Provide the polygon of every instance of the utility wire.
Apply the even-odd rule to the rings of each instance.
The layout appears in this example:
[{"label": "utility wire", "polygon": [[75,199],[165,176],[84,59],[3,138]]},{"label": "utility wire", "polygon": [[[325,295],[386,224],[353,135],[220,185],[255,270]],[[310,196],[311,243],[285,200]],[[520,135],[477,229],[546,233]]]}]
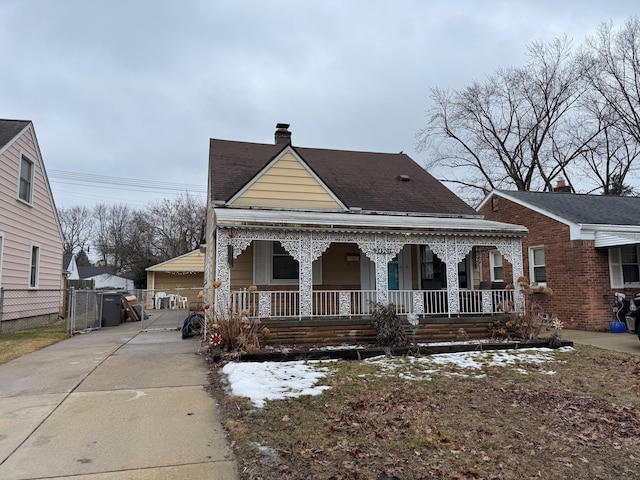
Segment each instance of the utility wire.
[{"label": "utility wire", "polygon": [[50,170],[47,172],[50,182],[71,185],[86,185],[122,190],[151,192],[156,191],[166,192],[171,191],[183,192],[187,191],[197,193],[206,193],[206,185],[183,184],[153,180],[146,180],[82,173],[57,170]]}]

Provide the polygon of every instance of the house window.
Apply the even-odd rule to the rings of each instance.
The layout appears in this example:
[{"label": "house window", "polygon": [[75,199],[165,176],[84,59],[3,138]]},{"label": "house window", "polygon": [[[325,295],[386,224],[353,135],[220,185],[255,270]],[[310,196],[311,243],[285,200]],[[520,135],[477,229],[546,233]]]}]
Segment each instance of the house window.
[{"label": "house window", "polygon": [[37,245],[32,245],[31,250],[30,273],[30,277],[29,284],[30,288],[37,288],[38,284],[39,266],[39,253],[40,247]]},{"label": "house window", "polygon": [[627,285],[633,284],[637,285],[640,284],[640,265],[637,259],[640,257],[637,246],[626,246],[617,248],[610,248],[609,253],[610,275],[612,288],[622,288]]},{"label": "house window", "polygon": [[503,268],[503,259],[502,254],[498,251],[489,251],[490,270],[491,280],[493,281],[500,282],[504,281]]},{"label": "house window", "polygon": [[530,280],[531,278],[532,283],[545,284],[546,280],[545,254],[543,246],[529,247]]},{"label": "house window", "polygon": [[298,263],[283,247],[280,242],[276,241],[272,243],[272,281],[285,281],[298,280],[299,276],[299,267]]},{"label": "house window", "polygon": [[22,154],[21,161],[20,173],[19,188],[19,198],[25,202],[31,204],[33,195],[33,178],[34,164]]}]

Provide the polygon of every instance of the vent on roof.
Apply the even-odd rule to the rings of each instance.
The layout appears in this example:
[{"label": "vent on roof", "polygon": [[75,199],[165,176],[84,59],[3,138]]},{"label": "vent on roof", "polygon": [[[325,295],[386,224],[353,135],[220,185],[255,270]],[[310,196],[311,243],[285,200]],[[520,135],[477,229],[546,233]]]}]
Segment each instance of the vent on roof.
[{"label": "vent on roof", "polygon": [[291,144],[291,132],[287,131],[290,125],[291,124],[279,123],[276,125],[275,140],[275,145],[284,145]]},{"label": "vent on roof", "polygon": [[409,175],[399,175],[398,178],[399,181],[405,182],[409,182],[410,180],[410,179]]}]

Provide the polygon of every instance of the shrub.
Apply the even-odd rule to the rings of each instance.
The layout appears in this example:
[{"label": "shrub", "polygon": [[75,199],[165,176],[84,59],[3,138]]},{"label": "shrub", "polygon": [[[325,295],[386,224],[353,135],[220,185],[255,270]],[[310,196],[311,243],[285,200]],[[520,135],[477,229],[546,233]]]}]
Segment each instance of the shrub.
[{"label": "shrub", "polygon": [[[216,347],[223,352],[236,356],[242,353],[251,353],[259,351],[269,337],[270,331],[258,318],[249,318],[249,313],[246,309],[240,312],[234,311],[230,308],[222,308],[217,311],[206,304],[207,311],[206,318],[207,326],[205,340],[210,351]],[[218,288],[222,282],[217,281],[213,283],[214,288]],[[251,286],[248,291],[255,291],[255,286]]]},{"label": "shrub", "polygon": [[234,353],[252,353],[260,350],[268,338],[270,331],[258,318],[250,319],[246,311],[238,313],[228,310],[223,313],[219,312],[207,316],[208,325],[207,332],[207,342],[210,347],[219,347],[223,352]]},{"label": "shrub", "polygon": [[400,319],[396,312],[395,305],[393,304],[384,305],[376,302],[372,302],[372,309],[371,320],[373,325],[377,332],[376,337],[377,344],[384,347],[399,347],[408,345],[408,340]]},{"label": "shrub", "polygon": [[517,282],[524,297],[524,305],[522,309],[515,309],[509,312],[507,321],[498,319],[488,325],[494,338],[515,338],[527,341],[549,338],[550,344],[554,346],[560,345],[560,331],[563,324],[556,318],[551,319],[551,316],[536,299],[536,295],[553,295],[553,291],[546,287],[531,286],[527,277],[520,277]]}]

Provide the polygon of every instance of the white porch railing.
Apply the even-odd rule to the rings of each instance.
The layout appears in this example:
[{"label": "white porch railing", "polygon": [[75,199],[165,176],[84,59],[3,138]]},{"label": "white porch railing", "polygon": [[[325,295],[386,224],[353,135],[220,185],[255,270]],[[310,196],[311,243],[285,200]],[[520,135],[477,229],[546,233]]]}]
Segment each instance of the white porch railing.
[{"label": "white porch railing", "polygon": [[[459,312],[448,312],[448,294],[446,290],[390,290],[388,294],[388,303],[394,303],[399,314],[415,313],[420,316],[456,314],[470,315],[477,314],[493,314],[508,311],[513,307],[513,290],[460,290],[459,295]],[[297,318],[300,314],[300,291],[255,291],[241,290],[231,292],[231,310],[236,313],[246,313],[249,317],[268,318]],[[377,300],[377,292],[373,290],[317,290],[312,293],[312,305],[313,317],[348,317],[369,315],[371,311],[371,304]]]}]

